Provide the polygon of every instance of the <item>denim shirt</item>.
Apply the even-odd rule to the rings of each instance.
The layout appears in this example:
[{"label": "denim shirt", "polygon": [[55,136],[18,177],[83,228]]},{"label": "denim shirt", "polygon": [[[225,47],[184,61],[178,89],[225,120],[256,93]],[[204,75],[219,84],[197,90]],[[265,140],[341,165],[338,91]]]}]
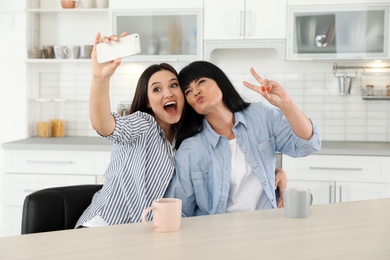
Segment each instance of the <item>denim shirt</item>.
[{"label": "denim shirt", "polygon": [[[178,198],[182,200],[183,215],[190,216],[225,213],[229,194],[231,169],[231,157],[228,139],[217,134],[205,119],[202,132],[183,141],[176,153],[175,160],[175,166],[176,170],[165,196]],[[253,103],[247,108],[234,114],[235,120],[233,131],[238,144],[246,159],[263,186],[264,190],[258,204],[263,209],[276,208],[275,184],[276,151],[294,157],[301,157],[306,156],[320,149],[321,142],[317,127],[313,124],[313,134],[310,140],[305,140],[296,136],[287,120],[278,108],[262,103]]]}]

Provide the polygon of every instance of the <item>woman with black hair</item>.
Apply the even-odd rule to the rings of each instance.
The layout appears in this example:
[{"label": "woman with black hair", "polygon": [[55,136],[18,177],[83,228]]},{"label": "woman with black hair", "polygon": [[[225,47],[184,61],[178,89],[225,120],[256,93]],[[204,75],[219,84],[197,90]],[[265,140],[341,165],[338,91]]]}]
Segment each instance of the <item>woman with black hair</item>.
[{"label": "woman with black hair", "polygon": [[181,123],[187,125],[187,130],[178,132],[178,140],[183,140],[175,156],[176,171],[167,192],[165,197],[174,197],[182,199],[183,211],[184,216],[191,216],[250,210],[277,208],[275,193],[275,177],[276,151],[295,157],[306,156],[320,149],[321,145],[320,137],[317,128],[296,105],[279,83],[262,78],[251,68],[251,73],[261,86],[256,86],[244,81],[245,86],[259,93],[271,104],[245,102],[223,71],[213,64],[205,61],[198,61],[190,64],[181,70],[179,74],[179,82],[187,101],[186,108],[186,115]]}]

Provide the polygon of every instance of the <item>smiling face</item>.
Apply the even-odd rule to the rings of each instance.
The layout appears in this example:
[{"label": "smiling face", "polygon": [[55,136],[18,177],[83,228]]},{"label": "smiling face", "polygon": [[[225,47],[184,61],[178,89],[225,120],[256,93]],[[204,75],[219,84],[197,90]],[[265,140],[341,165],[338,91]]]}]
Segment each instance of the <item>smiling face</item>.
[{"label": "smiling face", "polygon": [[223,97],[222,92],[217,84],[213,79],[202,77],[190,83],[188,87],[184,92],[186,97],[187,102],[189,103],[198,114],[206,115],[219,108],[223,104],[222,97]]},{"label": "smiling face", "polygon": [[155,118],[158,124],[164,129],[171,126],[179,121],[182,115],[184,104],[184,96],[182,91],[180,88],[177,77],[171,72],[167,70],[162,70],[153,74],[150,78],[148,84],[148,91],[147,93],[149,102],[148,105],[152,110]]}]

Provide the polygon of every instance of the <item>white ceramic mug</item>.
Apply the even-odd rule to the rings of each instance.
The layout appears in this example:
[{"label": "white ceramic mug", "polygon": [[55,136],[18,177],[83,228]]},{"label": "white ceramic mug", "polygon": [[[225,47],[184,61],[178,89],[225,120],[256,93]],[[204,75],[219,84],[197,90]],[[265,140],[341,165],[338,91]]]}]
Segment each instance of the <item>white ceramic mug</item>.
[{"label": "white ceramic mug", "polygon": [[[162,199],[157,199],[153,201],[152,206],[145,209],[142,214],[142,223],[146,226],[153,229],[158,232],[174,232],[180,230],[181,220],[182,202],[180,199],[172,198],[160,198]],[[147,214],[153,210],[153,225],[150,225],[146,220]]]},{"label": "white ceramic mug", "polygon": [[284,209],[286,217],[293,218],[305,218],[309,216],[309,210],[311,203],[312,205],[313,198],[309,188],[286,188],[284,191]]},{"label": "white ceramic mug", "polygon": [[56,45],[54,46],[54,50],[55,58],[58,59],[63,59],[67,58],[66,49],[68,48],[65,46]]},{"label": "white ceramic mug", "polygon": [[92,8],[94,3],[94,0],[80,0],[80,3],[83,8]]},{"label": "white ceramic mug", "polygon": [[107,8],[108,6],[108,0],[96,0],[96,7],[99,8]]},{"label": "white ceramic mug", "polygon": [[71,59],[77,59],[79,58],[80,46],[66,46],[66,48],[64,50],[66,58]]}]

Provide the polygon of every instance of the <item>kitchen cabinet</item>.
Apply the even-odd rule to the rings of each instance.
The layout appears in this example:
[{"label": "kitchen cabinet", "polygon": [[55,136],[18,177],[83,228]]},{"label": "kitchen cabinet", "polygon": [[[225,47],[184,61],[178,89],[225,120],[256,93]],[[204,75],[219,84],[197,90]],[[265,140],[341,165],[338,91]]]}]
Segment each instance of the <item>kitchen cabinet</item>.
[{"label": "kitchen cabinet", "polygon": [[3,218],[3,236],[16,235],[20,234],[22,210],[24,199],[27,195],[35,191],[45,188],[59,186],[86,184],[102,184],[105,170],[109,163],[111,151],[93,151],[49,150],[17,150],[6,149],[4,152],[4,173],[2,177],[2,203],[4,215]]},{"label": "kitchen cabinet", "polygon": [[123,31],[137,33],[140,37],[141,50],[140,54],[123,59],[123,60],[144,61],[184,61],[188,62],[201,59],[203,46],[202,43],[202,14],[201,9],[175,10],[126,10],[126,11],[112,9],[112,31],[119,36]]},{"label": "kitchen cabinet", "polygon": [[226,40],[249,39],[285,39],[286,35],[286,12],[287,0],[270,1],[262,0],[204,0],[204,40]]},{"label": "kitchen cabinet", "polygon": [[286,59],[289,60],[362,60],[387,59],[390,57],[389,46],[389,4],[364,4],[344,6],[338,5],[308,6],[288,6],[287,18]]},{"label": "kitchen cabinet", "polygon": [[313,196],[313,204],[333,203],[338,202],[360,200],[390,197],[390,157],[368,156],[353,156],[331,155],[311,155],[307,157],[299,158],[293,158],[283,155],[283,168],[286,172],[288,176],[288,186],[293,187],[306,187],[311,189]]}]

